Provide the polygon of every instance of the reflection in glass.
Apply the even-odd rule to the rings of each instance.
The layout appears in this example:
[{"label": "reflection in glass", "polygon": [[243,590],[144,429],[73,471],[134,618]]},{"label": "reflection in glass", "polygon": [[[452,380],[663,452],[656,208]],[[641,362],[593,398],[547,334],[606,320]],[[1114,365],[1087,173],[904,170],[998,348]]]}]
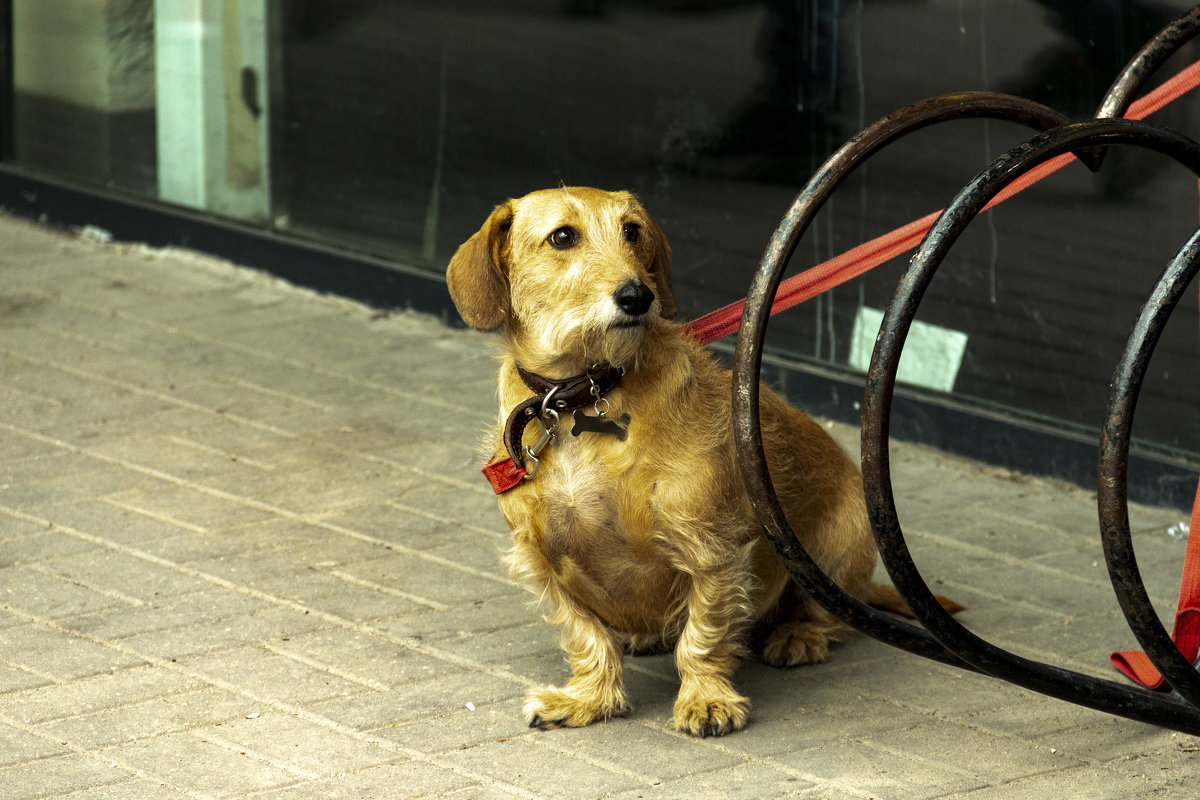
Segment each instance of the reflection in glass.
[{"label": "reflection in glass", "polygon": [[[189,206],[437,272],[498,201],[561,182],[635,191],[671,237],[681,318],[692,318],[744,295],[769,231],[812,170],[853,131],[900,106],[944,92],[991,89],[1023,94],[1077,116],[1088,116],[1129,54],[1191,1],[1148,4],[1131,0],[964,0],[954,3],[881,0],[329,0],[14,0],[15,158],[19,166],[85,184]],[[977,221],[953,252],[921,308],[931,339],[922,374],[963,401],[1092,431],[1100,418],[1107,379],[1133,316],[1157,273],[1195,226],[1195,182],[1149,153],[1117,151],[1095,177],[1076,164]],[[802,242],[791,269],[805,268],[945,205],[967,178],[1028,134],[1004,123],[966,122],[922,132],[888,150],[846,184]],[[861,367],[867,325],[888,302],[905,259],[899,259],[773,320],[768,344],[773,354],[850,372]],[[1194,413],[1200,402],[1195,303],[1177,310],[1159,348],[1137,421],[1140,438],[1196,457],[1200,444]],[[1197,129],[1185,102],[1153,117],[1185,131]],[[1169,74],[1197,56],[1193,46],[1166,69]]]}]

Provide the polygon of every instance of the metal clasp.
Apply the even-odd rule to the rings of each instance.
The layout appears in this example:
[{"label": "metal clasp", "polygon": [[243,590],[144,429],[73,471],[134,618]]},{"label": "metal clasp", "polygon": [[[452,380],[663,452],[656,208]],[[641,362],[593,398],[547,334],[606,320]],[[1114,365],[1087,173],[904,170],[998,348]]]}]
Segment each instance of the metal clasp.
[{"label": "metal clasp", "polygon": [[[556,410],[550,407],[550,400],[559,387],[555,386],[547,394],[541,403],[541,413],[535,420],[538,426],[540,433],[538,440],[533,446],[524,446],[523,451],[526,463],[526,474],[523,476],[524,480],[532,480],[536,475],[540,465],[538,456],[554,439],[560,416]],[[532,461],[532,469],[528,466]]]},{"label": "metal clasp", "polygon": [[[602,419],[606,417],[611,405],[607,399],[600,394],[600,388],[597,381],[592,373],[600,369],[600,365],[594,365],[586,374],[590,384],[589,393],[595,400],[593,408],[597,416]],[[624,374],[624,367],[618,367],[622,375]]]}]

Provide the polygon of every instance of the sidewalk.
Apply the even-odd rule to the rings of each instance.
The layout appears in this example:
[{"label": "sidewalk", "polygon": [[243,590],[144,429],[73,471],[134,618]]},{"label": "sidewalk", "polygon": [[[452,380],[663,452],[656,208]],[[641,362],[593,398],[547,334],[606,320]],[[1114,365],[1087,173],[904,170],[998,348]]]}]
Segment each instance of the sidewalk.
[{"label": "sidewalk", "polygon": [[[781,672],[749,660],[737,680],[755,704],[747,730],[721,739],[693,740],[669,729],[676,675],[666,655],[630,660],[631,716],[580,730],[533,731],[522,722],[521,698],[528,685],[562,681],[566,670],[553,633],[497,563],[507,533],[478,467],[477,434],[493,418],[493,339],[413,314],[384,315],[184,251],[159,252],[64,235],[0,216],[0,565],[0,798],[23,798],[629,798],[1194,798],[1200,790],[1200,739],[1093,712],[905,654],[853,633],[824,665]],[[893,444],[895,488],[909,543],[929,582],[969,607],[961,619],[978,634],[1023,655],[1112,678],[1108,651],[1135,646],[1106,579],[1091,492],[997,471],[917,446]],[[1183,549],[1180,512],[1138,508],[1133,515],[1141,568],[1160,613],[1172,612]],[[838,425],[834,433],[853,450],[857,431]]]}]

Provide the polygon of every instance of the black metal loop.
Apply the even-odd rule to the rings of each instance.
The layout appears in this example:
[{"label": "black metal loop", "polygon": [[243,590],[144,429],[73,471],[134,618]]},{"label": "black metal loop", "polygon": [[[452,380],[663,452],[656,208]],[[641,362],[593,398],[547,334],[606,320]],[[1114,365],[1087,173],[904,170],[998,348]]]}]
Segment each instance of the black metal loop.
[{"label": "black metal loop", "polygon": [[[1200,175],[1200,144],[1160,126],[1119,120],[1145,82],[1174,52],[1200,32],[1200,4],[1163,29],[1136,54],[1109,89],[1093,121],[1068,126],[1059,113],[1022,99],[981,93],[934,98],[897,111],[856,135],[826,161],[796,198],[768,243],[748,294],[734,360],[734,438],[749,497],[770,541],[796,583],[839,619],[872,636],[919,655],[980,671],[1054,697],[1115,714],[1191,733],[1200,733],[1200,677],[1179,653],[1158,620],[1137,570],[1128,523],[1125,478],[1133,410],[1145,368],[1159,331],[1200,263],[1200,231],[1191,238],[1161,277],[1135,325],[1114,379],[1100,455],[1100,512],[1103,543],[1113,585],[1130,626],[1151,659],[1183,699],[1019,658],[973,635],[940,607],[914,565],[896,515],[887,449],[890,408],[900,353],[918,303],[943,257],[968,224],[1000,190],[1033,167],[1068,151],[1096,170],[1111,144],[1135,145],[1159,151]],[[769,311],[787,262],[816,213],[849,172],[887,144],[929,124],[967,117],[992,117],[1023,123],[1045,132],[1007,153],[972,181],[938,219],[922,243],[885,314],[868,375],[863,412],[862,448],[864,487],[869,513],[885,566],[924,629],[879,613],[846,594],[812,561],[791,530],[771,484],[758,423],[758,378]]]},{"label": "black metal loop", "polygon": [[1165,269],[1136,319],[1113,377],[1102,430],[1098,463],[1097,494],[1102,542],[1111,582],[1131,630],[1152,662],[1172,687],[1193,704],[1200,706],[1200,675],[1181,653],[1160,621],[1147,593],[1137,566],[1129,523],[1127,496],[1127,470],[1134,412],[1138,396],[1151,356],[1167,320],[1189,284],[1200,269],[1200,230],[1197,230]]},{"label": "black metal loop", "polygon": [[[1200,144],[1179,133],[1150,123],[1108,118],[1071,124],[1043,133],[1008,152],[968,184],[938,218],[919,247],[884,316],[868,373],[864,401],[862,435],[864,489],[869,513],[884,565],[920,623],[946,648],[984,672],[1044,694],[1113,713],[1183,731],[1200,734],[1200,711],[1176,699],[1021,658],[974,635],[941,608],[916,568],[903,537],[892,492],[887,449],[890,409],[901,349],[921,299],[945,255],[970,222],[1006,186],[1026,172],[1049,159],[1080,148],[1121,144],[1146,147],[1167,155],[1200,177]],[[1176,687],[1194,705],[1200,697],[1189,685]]]},{"label": "black metal loop", "polygon": [[1111,85],[1095,115],[1096,118],[1122,118],[1132,102],[1150,77],[1177,51],[1200,32],[1200,4],[1170,23],[1135,54]]},{"label": "black metal loop", "polygon": [[797,584],[829,611],[849,625],[893,645],[925,657],[969,668],[965,663],[950,654],[923,629],[873,609],[848,594],[820,569],[800,544],[787,521],[770,481],[759,423],[758,378],[769,310],[784,268],[801,236],[832,193],[856,167],[887,145],[919,129],[948,120],[986,118],[1007,120],[1045,131],[1065,123],[1066,117],[1044,106],[1021,98],[991,93],[967,93],[930,98],[897,111],[863,130],[827,159],[794,200],[768,245],[748,296],[735,352],[733,387],[735,445],[748,494],[772,544]]}]

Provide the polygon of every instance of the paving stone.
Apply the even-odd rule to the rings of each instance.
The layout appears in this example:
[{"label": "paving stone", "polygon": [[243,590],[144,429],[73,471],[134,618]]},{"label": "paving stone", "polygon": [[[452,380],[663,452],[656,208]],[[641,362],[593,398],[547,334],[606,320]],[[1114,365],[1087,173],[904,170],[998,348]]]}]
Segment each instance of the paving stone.
[{"label": "paving stone", "polygon": [[254,757],[239,747],[232,749],[203,739],[192,731],[137,741],[105,750],[104,755],[119,764],[127,765],[146,778],[210,796],[224,797],[271,789],[312,777],[286,765],[276,765]]},{"label": "paving stone", "polygon": [[50,685],[53,681],[47,676],[38,674],[29,670],[6,663],[0,657],[0,692],[4,693],[23,690],[39,686]]},{"label": "paving stone", "polygon": [[1039,734],[1027,734],[1031,740],[1040,746],[1067,754],[1079,760],[1108,764],[1118,771],[1139,773],[1152,764],[1168,760],[1191,759],[1200,749],[1200,741],[1193,737],[1144,724],[1120,722],[1108,716],[1091,713],[1080,715],[1074,725],[1055,731]]},{"label": "paving stone", "polygon": [[65,577],[46,573],[30,567],[11,567],[0,570],[0,595],[9,607],[45,619],[54,619],[103,610],[136,607],[141,602],[134,598],[107,594],[78,584]]},{"label": "paving stone", "polygon": [[434,548],[460,535],[461,531],[455,520],[447,519],[444,515],[446,509],[444,505],[439,516],[414,514],[411,509],[399,507],[389,502],[373,503],[360,504],[335,510],[321,516],[322,521],[335,526],[370,532],[372,536],[386,542],[400,544],[407,548],[424,550]]},{"label": "paving stone", "polygon": [[587,762],[534,743],[536,735],[491,742],[457,751],[454,755],[455,764],[465,769],[509,783],[523,786],[540,795],[561,798],[591,798],[632,788],[651,785],[654,779],[646,776],[612,769],[615,765]]},{"label": "paving stone", "polygon": [[[428,659],[396,641],[390,641],[353,628],[337,628],[314,631],[272,642],[268,645],[274,652],[340,672],[381,691],[386,691],[406,684],[425,680],[440,673],[447,665],[439,661]],[[414,654],[420,659],[414,663]]]},{"label": "paving stone", "polygon": [[210,583],[163,564],[153,563],[129,554],[108,549],[103,549],[87,553],[86,558],[67,558],[46,560],[38,565],[39,569],[99,592],[143,603],[178,595],[200,592],[211,587]]},{"label": "paving stone", "polygon": [[52,520],[46,519],[46,527],[51,527],[65,537],[94,547],[113,546],[129,547],[142,552],[152,552],[154,544],[164,539],[186,533],[195,534],[196,530],[182,527],[180,523],[159,519],[116,505],[121,495],[83,500],[77,502],[57,504],[53,507]]},{"label": "paving stone", "polygon": [[[1162,794],[1181,796],[1186,792],[1195,793],[1198,782],[1193,771],[1188,769],[1180,769],[1181,761],[1192,760],[1200,749],[1193,737],[1159,732],[1150,732],[1140,748],[1126,748],[1104,764],[1109,770],[1136,780],[1144,780],[1162,788]],[[1085,739],[1071,741],[1070,746],[1075,752],[1079,752]],[[1088,751],[1088,757],[1104,757]],[[1105,746],[1101,745],[1095,749],[1102,754]]]},{"label": "paving stone", "polygon": [[271,607],[235,616],[222,617],[218,613],[208,618],[203,617],[203,608],[197,609],[201,620],[130,636],[119,640],[122,646],[149,657],[180,661],[187,658],[248,645],[255,646],[263,642],[299,634],[328,625],[327,621],[299,609]]},{"label": "paving stone", "polygon": [[[389,553],[368,560],[354,561],[339,568],[339,572],[359,579],[444,605],[453,605],[510,594],[515,590],[499,567],[470,570],[455,568],[463,565],[472,567],[462,559],[453,558],[453,552],[441,554],[442,564],[421,554]],[[488,576],[481,578],[479,571]]]},{"label": "paving stone", "polygon": [[1013,739],[966,727],[958,727],[930,721],[923,725],[879,734],[869,733],[863,738],[868,745],[894,753],[900,753],[932,765],[943,765],[948,769],[961,770],[988,783],[1073,768],[1080,765],[1079,761],[1061,750]]},{"label": "paving stone", "polygon": [[[429,797],[448,798],[460,797],[481,798],[487,797],[487,788],[444,767],[420,762],[401,762],[359,770],[351,774],[296,785],[277,792],[268,792],[258,796],[259,800],[359,800],[372,797],[403,798]],[[508,792],[497,792],[497,797],[512,798]]]},{"label": "paving stone", "polygon": [[[244,647],[177,660],[179,667],[191,673],[220,681],[227,685],[238,685],[252,696],[279,703],[302,705],[332,698],[357,694],[365,688],[376,688],[369,681],[353,676],[330,671],[322,666],[258,647]],[[409,668],[419,674],[428,666],[431,672],[439,663],[425,655],[408,650],[400,656]]]},{"label": "paving stone", "polygon": [[[392,495],[395,490],[413,478],[376,463],[358,461],[349,464],[347,458],[340,464],[332,465],[312,464],[302,468],[273,471],[264,475],[255,476],[253,483],[262,495],[271,497],[271,505],[291,514],[309,516],[324,516],[367,502],[382,502]],[[243,470],[227,471],[206,479],[205,486],[240,498],[249,482]]]},{"label": "paving stone", "polygon": [[751,800],[755,798],[785,798],[805,796],[804,792],[813,785],[801,778],[761,764],[743,764],[710,771],[698,770],[684,777],[622,792],[611,796],[615,800],[691,800],[698,797],[718,797],[730,800]]},{"label": "paving stone", "polygon": [[531,623],[540,619],[540,615],[532,605],[534,598],[529,594],[514,588],[511,592],[491,598],[481,599],[436,610],[422,609],[412,613],[374,621],[375,626],[397,636],[415,636],[435,641],[450,637],[466,637],[503,628],[519,627],[523,629]]},{"label": "paving stone", "polygon": [[305,774],[321,777],[362,770],[394,760],[397,755],[393,748],[373,743],[365,738],[348,734],[282,713],[267,710],[252,717],[244,716],[219,725],[197,730],[195,734],[208,741],[216,742],[232,751],[244,751],[258,759],[273,764],[286,765]]},{"label": "paving stone", "polygon": [[607,766],[617,772],[625,772],[645,778],[652,786],[688,776],[728,768],[744,763],[738,754],[707,746],[706,742],[679,735],[665,727],[659,728],[628,719],[614,719],[595,729],[566,729],[544,732],[535,740],[558,751],[574,754],[584,761]]},{"label": "paving stone", "polygon": [[278,550],[293,551],[303,547],[316,547],[329,539],[328,530],[303,520],[271,518],[265,521],[223,530],[174,530],[156,540],[140,543],[141,550],[191,570],[204,562],[224,562],[252,553],[263,554]]},{"label": "paving stone", "polygon": [[462,485],[439,485],[428,482],[397,491],[388,501],[391,506],[409,514],[422,515],[484,534],[494,535],[503,547],[511,543],[511,534],[497,507],[495,498],[479,470],[482,465],[477,452],[464,450],[454,455],[461,460],[461,480],[473,491],[465,492]]},{"label": "paving stone", "polygon": [[16,764],[31,762],[69,754],[67,750],[59,744],[51,741],[47,737],[37,736],[3,722],[3,712],[0,712],[0,769]]},{"label": "paving stone", "polygon": [[861,741],[839,740],[813,748],[781,753],[776,760],[793,769],[806,780],[849,795],[854,792],[897,800],[912,798],[933,798],[987,786],[985,779],[961,770],[930,762],[905,753],[879,749]]},{"label": "paving stone", "polygon": [[199,487],[169,485],[146,491],[134,489],[112,498],[113,502],[132,512],[173,523],[180,527],[205,531],[229,530],[272,519],[272,512],[253,499],[246,497],[231,497],[206,491]]},{"label": "paving stone", "polygon": [[[458,751],[489,743],[504,742],[532,734],[521,712],[522,698],[516,697],[489,704],[479,704],[471,700],[474,710],[463,704],[443,713],[398,720],[387,727],[374,730],[372,734],[394,741],[400,745],[421,753],[440,754],[448,760],[459,764]],[[536,761],[525,762],[531,769]],[[515,753],[505,757],[515,759]]]},{"label": "paving stone", "polygon": [[143,700],[129,699],[113,707],[40,723],[39,730],[55,739],[89,751],[243,718],[256,704],[247,698],[221,690],[202,689],[195,691],[161,696]]},{"label": "paving stone", "polygon": [[180,791],[149,780],[135,777],[127,780],[93,786],[70,792],[67,796],[71,800],[124,800],[124,798],[137,798],[137,800],[178,800],[189,795]]},{"label": "paving stone", "polygon": [[471,634],[436,640],[438,648],[478,663],[492,665],[510,665],[523,658],[533,655],[544,655],[548,663],[559,665],[562,677],[555,682],[565,681],[569,674],[560,654],[558,635],[554,630],[540,621],[533,621],[525,625],[488,632]]},{"label": "paving stone", "polygon": [[171,596],[119,611],[108,610],[71,617],[60,621],[63,626],[83,634],[109,640],[119,640],[146,634],[182,628],[188,628],[198,633],[201,626],[208,624],[224,624],[227,628],[244,618],[272,608],[267,602],[241,594],[215,591],[210,586],[207,590],[180,596]]},{"label": "paving stone", "polygon": [[1195,788],[1173,789],[1146,780],[1114,774],[1107,770],[1088,767],[1039,775],[998,786],[985,787],[967,794],[949,795],[946,800],[1012,800],[1029,797],[1051,797],[1066,800],[1126,800],[1130,798],[1144,798],[1158,800],[1183,800],[1194,795]]},{"label": "paving stone", "polygon": [[98,463],[80,454],[54,454],[39,458],[29,459],[10,465],[8,474],[0,475],[0,504],[12,508],[20,508],[30,512],[63,503],[87,499],[127,490],[136,478],[127,471],[117,467]]},{"label": "paving stone", "polygon": [[24,624],[0,630],[0,657],[17,667],[60,682],[143,664],[143,660],[109,647],[38,624]]},{"label": "paving stone", "polygon": [[[1114,722],[1113,718],[1104,713],[1038,694],[1026,693],[1019,699],[990,709],[973,710],[959,715],[947,715],[953,721],[1018,739],[1033,740],[1046,737],[1047,745],[1057,747],[1050,739],[1057,733],[1077,727],[1085,727],[1101,721]],[[1082,753],[1076,752],[1077,758]]]},{"label": "paving stone", "polygon": [[48,559],[68,557],[78,557],[85,551],[97,548],[95,544],[78,539],[48,528],[40,523],[29,522],[19,531],[15,528],[10,529],[11,535],[0,540],[0,568],[32,564]]},{"label": "paving stone", "polygon": [[147,665],[106,673],[53,686],[41,687],[23,692],[0,695],[0,714],[30,724],[43,724],[51,720],[90,714],[111,708],[196,689],[200,686],[199,682],[178,673]]},{"label": "paving stone", "polygon": [[19,764],[5,768],[2,775],[5,784],[6,800],[22,800],[73,794],[78,791],[95,790],[100,787],[113,787],[126,781],[129,776],[128,772],[103,760],[76,754],[68,754],[61,756]]},{"label": "paving stone", "polygon": [[513,701],[523,698],[526,687],[506,677],[496,676],[480,670],[459,671],[453,666],[448,665],[417,681],[391,687],[385,692],[374,691],[315,703],[308,708],[314,712],[360,731],[378,731],[400,726],[421,719],[434,719],[455,712],[488,706],[504,701]]}]

